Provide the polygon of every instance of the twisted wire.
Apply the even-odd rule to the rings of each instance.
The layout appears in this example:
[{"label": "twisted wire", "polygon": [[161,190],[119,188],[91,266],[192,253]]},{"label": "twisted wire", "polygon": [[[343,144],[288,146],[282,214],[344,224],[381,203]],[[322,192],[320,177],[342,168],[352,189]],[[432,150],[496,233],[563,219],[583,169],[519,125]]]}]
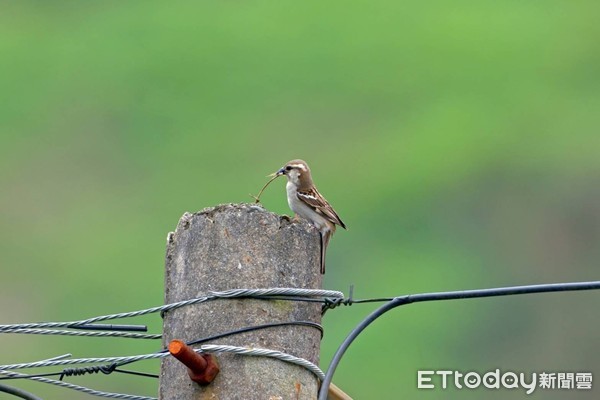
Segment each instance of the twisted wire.
[{"label": "twisted wire", "polygon": [[6,329],[0,332],[5,333],[31,334],[46,335],[80,336],[81,337],[118,337],[140,339],[159,339],[163,336],[160,334],[143,334],[127,332],[109,331],[105,332],[85,331],[74,331],[50,329],[42,329],[30,328],[28,329],[18,328]]},{"label": "twisted wire", "polygon": [[268,288],[266,289],[233,289],[225,291],[215,291],[209,292],[209,295],[215,296],[221,298],[243,297],[266,296],[276,296],[280,295],[291,296],[318,297],[343,297],[343,292],[338,291],[315,289],[289,288]]},{"label": "twisted wire", "polygon": [[140,355],[119,357],[84,358],[60,360],[45,360],[34,362],[0,365],[0,370],[10,370],[44,367],[67,365],[94,363],[115,363],[124,364],[139,361],[160,358],[170,355],[167,351],[162,353],[153,353]]},{"label": "twisted wire", "polygon": [[62,387],[71,389],[92,395],[107,398],[127,400],[157,400],[156,398],[144,396],[107,392],[99,391],[85,387],[57,380],[36,376],[30,376],[26,374],[16,373],[16,372],[1,370],[0,368],[0,374],[13,377],[24,378],[44,383],[46,383]]},{"label": "twisted wire", "polygon": [[[344,298],[343,293],[338,291],[309,289],[287,288],[269,288],[267,289],[235,289],[217,292],[210,292],[205,296],[141,310],[129,312],[110,314],[77,321],[61,322],[49,322],[17,324],[0,325],[0,333],[9,333],[17,329],[52,328],[77,328],[78,325],[92,324],[96,322],[115,319],[135,317],[158,312],[163,313],[174,309],[217,299],[222,298],[238,298],[259,297],[268,298],[274,296],[291,296],[290,300],[300,301],[299,296],[308,300],[316,298],[323,298],[318,300],[325,303],[325,298]],[[278,298],[284,300],[286,298]]]},{"label": "twisted wire", "polygon": [[[229,352],[242,355],[271,357],[301,366],[313,372],[322,382],[319,399],[326,399],[327,389],[338,364],[345,351],[352,342],[369,324],[389,310],[402,305],[427,301],[447,300],[548,292],[600,289],[600,281],[520,286],[448,292],[425,293],[395,297],[357,300],[352,299],[352,289],[349,296],[346,300],[341,292],[335,291],[287,288],[255,289],[236,289],[219,292],[211,292],[206,296],[138,311],[100,316],[81,321],[65,322],[53,322],[26,324],[0,325],[0,333],[40,333],[47,330],[37,328],[66,328],[77,329],[87,325],[86,329],[94,329],[88,325],[95,322],[112,319],[134,317],[156,312],[164,312],[177,308],[221,298],[248,298],[277,300],[324,302],[323,312],[341,305],[383,301],[387,302],[354,328],[337,351],[326,375],[315,365],[307,360],[274,350],[221,345],[204,345],[195,352]],[[0,374],[18,378],[25,378],[69,388],[102,397],[131,400],[157,400],[151,397],[103,392],[39,376],[15,373],[7,370],[61,365],[68,365],[90,363],[112,363],[121,365],[137,361],[166,357],[170,353],[158,352],[149,354],[121,357],[88,358],[61,360],[62,356],[31,363],[0,365]],[[124,332],[87,332],[83,333],[68,331],[53,331],[47,334],[67,334],[77,336],[123,336]],[[63,375],[77,375],[85,373],[104,372],[115,366],[93,367],[64,370]],[[154,339],[161,336],[127,333],[128,337],[136,337],[147,336]]]},{"label": "twisted wire", "polygon": [[[91,363],[112,363],[112,366],[97,366],[69,369],[64,369],[60,376],[82,375],[88,373],[101,373],[108,374],[115,370],[115,365],[150,359],[167,357],[171,353],[152,353],[150,354],[122,357],[86,358],[62,360],[53,359],[29,363],[0,365],[0,374],[15,378],[24,378],[72,389],[93,395],[110,398],[132,400],[157,400],[149,397],[115,393],[103,392],[57,380],[13,372],[8,370],[42,367]],[[301,366],[314,374],[321,380],[326,376],[319,367],[307,360],[278,351],[268,349],[252,348],[224,345],[204,345],[193,351],[210,353],[227,352],[241,355],[271,357],[286,362]]]},{"label": "twisted wire", "polygon": [[204,352],[211,353],[228,352],[242,355],[270,357],[286,362],[298,365],[307,369],[317,376],[320,380],[324,379],[325,375],[319,367],[309,361],[302,358],[296,357],[289,354],[269,349],[255,348],[249,348],[226,345],[202,345],[200,349]]},{"label": "twisted wire", "polygon": [[65,376],[69,377],[72,376],[80,376],[88,374],[95,374],[102,373],[108,375],[115,371],[116,367],[114,363],[108,366],[104,365],[98,366],[99,365],[94,366],[75,368],[66,368],[61,372],[59,380],[62,381]]}]

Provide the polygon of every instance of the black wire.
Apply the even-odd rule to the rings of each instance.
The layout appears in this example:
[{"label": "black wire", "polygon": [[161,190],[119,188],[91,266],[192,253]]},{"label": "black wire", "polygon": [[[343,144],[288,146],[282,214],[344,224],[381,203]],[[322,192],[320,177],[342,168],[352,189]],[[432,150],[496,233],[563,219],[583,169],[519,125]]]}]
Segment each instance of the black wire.
[{"label": "black wire", "polygon": [[153,374],[135,371],[118,369],[115,369],[114,372],[125,373],[123,374],[128,374],[145,377],[155,378],[159,378],[159,375],[157,374]]},{"label": "black wire", "polygon": [[550,284],[519,286],[499,288],[445,292],[428,293],[400,296],[393,299],[375,310],[356,326],[344,340],[335,353],[321,386],[319,393],[318,400],[327,400],[328,391],[334,374],[337,367],[347,349],[361,332],[374,321],[391,309],[404,305],[418,302],[475,298],[551,292],[589,290],[600,289],[600,281],[593,282],[583,282]]},{"label": "black wire", "polygon": [[[231,331],[227,332],[196,340],[186,343],[189,346],[214,340],[228,336],[263,329],[282,326],[292,325],[296,325],[313,327],[319,330],[322,338],[324,332],[323,328],[320,324],[310,321],[291,321],[287,322],[271,323],[249,327],[246,327]],[[167,350],[162,351],[166,352]]]},{"label": "black wire", "polygon": [[91,324],[73,324],[68,326],[67,328],[85,330],[104,330],[117,331],[140,332],[147,332],[148,328],[144,325],[133,325],[101,324],[93,323]]},{"label": "black wire", "polygon": [[394,299],[394,297],[385,297],[383,298],[376,298],[362,299],[352,300],[349,304],[349,305],[354,304],[368,303],[377,302],[386,302],[390,301]]},{"label": "black wire", "polygon": [[21,389],[1,384],[0,385],[0,392],[2,392],[10,394],[16,397],[28,400],[42,400],[42,398]]},{"label": "black wire", "polygon": [[22,376],[6,376],[0,377],[0,381],[3,380],[27,379],[31,378],[44,377],[60,376],[60,372],[56,373],[47,373],[31,375],[27,374],[23,374]]},{"label": "black wire", "polygon": [[[321,339],[323,336],[323,328],[320,324],[310,321],[289,321],[287,322],[271,323],[242,328],[203,338],[185,343],[189,346],[210,341],[229,336],[242,333],[275,327],[291,325],[296,325],[313,327],[319,330],[321,334]],[[111,364],[116,368],[136,361],[138,360],[129,361]],[[155,353],[157,354],[168,353],[168,348]]]}]

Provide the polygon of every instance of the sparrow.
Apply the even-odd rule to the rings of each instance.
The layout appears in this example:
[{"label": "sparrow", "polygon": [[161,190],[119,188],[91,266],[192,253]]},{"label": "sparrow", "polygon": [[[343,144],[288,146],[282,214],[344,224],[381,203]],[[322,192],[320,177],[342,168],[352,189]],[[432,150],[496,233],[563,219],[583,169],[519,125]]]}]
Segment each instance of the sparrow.
[{"label": "sparrow", "polygon": [[309,221],[312,225],[316,227],[320,234],[321,244],[321,252],[320,267],[321,274],[325,274],[325,261],[326,249],[332,236],[336,229],[336,224],[345,229],[347,228],[336,212],[326,199],[319,192],[313,182],[310,169],[305,161],[297,159],[288,162],[281,169],[270,175],[274,177],[285,175],[287,179],[286,187],[288,204],[290,208],[296,215]]}]

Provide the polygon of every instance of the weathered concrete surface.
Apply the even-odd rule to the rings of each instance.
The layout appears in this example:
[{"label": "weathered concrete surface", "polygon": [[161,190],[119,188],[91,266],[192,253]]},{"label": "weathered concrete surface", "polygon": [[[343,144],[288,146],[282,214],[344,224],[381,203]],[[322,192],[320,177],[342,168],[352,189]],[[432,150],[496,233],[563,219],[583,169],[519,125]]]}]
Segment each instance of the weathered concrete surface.
[{"label": "weathered concrete surface", "polygon": [[[165,302],[169,303],[201,296],[208,292],[239,288],[295,287],[320,289],[322,277],[319,271],[319,252],[320,244],[318,232],[306,222],[296,222],[266,211],[260,206],[249,204],[228,204],[206,209],[194,214],[184,213],[175,232],[169,235],[166,259],[165,290]],[[221,372],[213,383],[203,388],[189,379],[184,366],[170,357],[165,358],[161,366],[159,398],[163,400],[219,399],[223,400],[280,399],[317,399],[317,377],[303,368],[270,358],[227,354],[218,355]],[[173,339],[189,341],[240,328],[268,323],[305,320],[321,323],[320,304],[302,302],[239,299],[235,300],[218,300],[177,309],[164,315],[163,343],[164,347]],[[245,333],[216,340],[209,343],[273,349],[301,357],[318,364],[321,337],[318,329],[301,326],[285,326]]]}]

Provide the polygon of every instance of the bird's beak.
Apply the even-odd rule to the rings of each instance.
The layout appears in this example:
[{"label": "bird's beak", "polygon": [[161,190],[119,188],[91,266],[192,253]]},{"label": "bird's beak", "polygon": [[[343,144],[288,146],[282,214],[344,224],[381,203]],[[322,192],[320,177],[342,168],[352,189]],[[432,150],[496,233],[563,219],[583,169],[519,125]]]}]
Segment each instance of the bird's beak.
[{"label": "bird's beak", "polygon": [[285,168],[282,168],[276,172],[269,175],[267,176],[273,178],[274,178],[285,174],[284,169]]}]

